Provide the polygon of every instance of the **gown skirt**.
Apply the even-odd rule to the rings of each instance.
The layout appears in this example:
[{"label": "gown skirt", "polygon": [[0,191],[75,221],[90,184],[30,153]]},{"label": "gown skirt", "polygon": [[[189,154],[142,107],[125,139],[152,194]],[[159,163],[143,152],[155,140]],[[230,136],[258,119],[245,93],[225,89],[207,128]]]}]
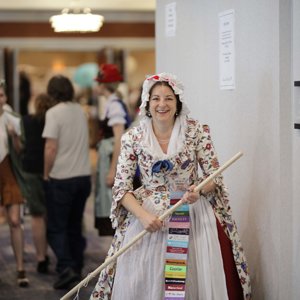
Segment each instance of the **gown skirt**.
[{"label": "gown skirt", "polygon": [[[227,300],[243,300],[243,294],[237,271],[235,265],[231,248],[231,243],[225,234],[215,216],[211,205],[208,200],[202,200],[190,205],[190,231],[188,257],[185,300]],[[130,300],[134,299],[145,300],[164,300],[164,277],[165,257],[167,244],[168,228],[168,222],[165,222],[165,227],[161,230],[154,233],[148,233],[123,254],[118,258],[116,271],[112,293],[112,300]],[[123,241],[123,247],[127,244],[138,234],[143,231],[143,227],[133,215]],[[143,206],[149,212],[156,213],[154,204],[150,201],[144,201]]]}]

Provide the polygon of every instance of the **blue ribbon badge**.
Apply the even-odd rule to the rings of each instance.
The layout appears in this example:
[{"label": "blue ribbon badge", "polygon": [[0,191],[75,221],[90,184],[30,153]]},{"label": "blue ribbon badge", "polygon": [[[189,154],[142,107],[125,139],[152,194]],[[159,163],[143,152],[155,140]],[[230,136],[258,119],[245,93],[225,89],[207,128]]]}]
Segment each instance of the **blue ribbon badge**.
[{"label": "blue ribbon badge", "polygon": [[158,161],[153,165],[152,170],[152,176],[154,172],[155,173],[158,173],[162,171],[163,170],[167,171],[171,171],[173,168],[174,167],[172,163],[168,160],[162,160]]}]

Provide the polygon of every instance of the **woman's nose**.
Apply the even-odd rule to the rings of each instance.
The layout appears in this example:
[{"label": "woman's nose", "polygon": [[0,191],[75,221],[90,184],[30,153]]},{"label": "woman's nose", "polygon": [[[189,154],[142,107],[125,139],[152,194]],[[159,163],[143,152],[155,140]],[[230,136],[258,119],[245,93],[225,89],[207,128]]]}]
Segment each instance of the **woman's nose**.
[{"label": "woman's nose", "polygon": [[160,98],[158,103],[160,107],[161,106],[163,106],[167,103],[166,102],[164,98]]}]

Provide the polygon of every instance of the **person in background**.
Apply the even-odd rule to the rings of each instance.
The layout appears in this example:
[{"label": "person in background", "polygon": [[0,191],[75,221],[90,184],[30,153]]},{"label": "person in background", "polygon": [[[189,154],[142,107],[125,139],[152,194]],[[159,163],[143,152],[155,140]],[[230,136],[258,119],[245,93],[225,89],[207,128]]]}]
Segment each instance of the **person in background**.
[{"label": "person in background", "polygon": [[128,105],[130,113],[131,118],[135,124],[136,120],[137,122],[139,111],[139,107],[141,103],[141,97],[142,89],[142,85],[138,88],[136,88],[131,91],[128,98]]},{"label": "person in background", "polygon": [[115,179],[117,161],[120,151],[120,146],[121,136],[130,125],[131,122],[126,105],[122,100],[119,93],[117,91],[119,84],[123,79],[116,65],[112,64],[102,64],[97,77],[95,80],[99,83],[97,89],[98,94],[105,97],[106,101],[104,112],[104,118],[100,123],[100,129],[102,137],[97,146],[98,152],[98,157],[96,181],[95,192],[95,226],[98,230],[100,235],[113,235],[114,231],[111,226],[111,222],[109,218],[111,208],[112,198],[111,189]]},{"label": "person in background", "polygon": [[35,109],[34,114],[27,115],[22,117],[25,138],[24,141],[22,155],[22,164],[25,174],[25,178],[29,192],[27,202],[31,216],[32,232],[34,244],[36,249],[37,263],[37,272],[42,273],[48,273],[49,258],[47,255],[46,220],[46,206],[43,183],[44,157],[44,148],[45,140],[42,136],[45,122],[45,115],[47,110],[54,105],[53,100],[46,94],[42,93],[37,96],[34,103]]},{"label": "person in background", "polygon": [[21,148],[19,136],[21,135],[20,126],[20,119],[3,109],[7,99],[6,100],[5,82],[0,79],[0,188],[1,206],[5,208],[7,221],[9,225],[11,237],[11,242],[17,266],[17,284],[21,287],[27,287],[29,283],[24,267],[24,242],[23,229],[21,223],[21,206],[24,202],[24,199],[22,195],[14,172],[13,171],[12,159],[11,154],[15,151],[19,152]]},{"label": "person in background", "polygon": [[[144,229],[149,233],[145,235],[114,262],[101,272],[97,283],[90,299],[133,300],[163,299],[210,300],[234,300],[251,299],[251,287],[247,263],[228,201],[228,195],[221,175],[217,176],[198,193],[193,190],[201,181],[200,168],[204,178],[214,173],[219,167],[217,156],[212,142],[209,127],[188,116],[189,111],[184,100],[183,85],[173,74],[161,73],[146,78],[143,85],[140,125],[133,128],[123,135],[121,148],[113,191],[113,200],[111,218],[116,232],[108,256],[114,255],[120,248],[129,243]],[[185,204],[175,211],[167,220],[161,221],[158,217],[182,198]],[[138,165],[140,170],[142,186],[136,190],[133,189],[133,179]]]},{"label": "person in background", "polygon": [[46,112],[45,126],[42,136],[46,139],[45,143],[44,158],[44,176],[46,197],[47,217],[47,236],[49,244],[55,254],[57,259],[56,270],[58,273],[58,277],[53,286],[56,289],[66,289],[70,287],[80,279],[82,270],[84,263],[84,251],[86,247],[86,240],[83,235],[82,228],[83,218],[86,202],[91,190],[91,167],[89,157],[89,139],[87,119],[80,105],[73,101],[74,97],[74,89],[70,80],[66,77],[62,75],[56,75],[49,80],[47,88],[47,94],[58,103]]},{"label": "person in background", "polygon": [[[7,219],[6,221],[6,214],[5,209],[4,207],[0,205],[0,225],[6,223]],[[4,100],[5,102],[3,106],[2,105],[3,110],[9,112],[13,112],[13,110],[11,106],[7,103],[7,97],[5,97]],[[0,200],[1,202],[1,198],[0,196]]]},{"label": "person in background", "polygon": [[[6,219],[6,215],[5,208],[0,205],[0,225],[5,224],[7,220]],[[0,204],[1,202],[1,196],[0,198]]]},{"label": "person in background", "polygon": [[19,86],[20,106],[20,114],[23,116],[28,115],[28,106],[31,96],[31,83],[29,78],[25,71],[20,71],[19,76]]}]

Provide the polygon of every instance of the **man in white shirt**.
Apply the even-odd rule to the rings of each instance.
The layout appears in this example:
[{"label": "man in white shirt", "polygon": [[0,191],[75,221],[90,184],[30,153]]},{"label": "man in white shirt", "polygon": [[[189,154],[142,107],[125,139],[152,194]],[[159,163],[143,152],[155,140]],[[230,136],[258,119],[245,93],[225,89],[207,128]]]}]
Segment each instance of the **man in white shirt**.
[{"label": "man in white shirt", "polygon": [[86,117],[82,109],[78,103],[73,102],[74,94],[74,89],[69,79],[63,76],[59,75],[51,78],[48,84],[47,91],[48,95],[59,103],[47,111],[43,137],[46,138],[44,157],[44,176],[46,191],[47,213],[47,233],[48,241],[57,258],[57,263],[56,270],[60,276],[53,286],[56,289],[63,289],[68,288],[77,281],[80,280],[80,276],[83,265],[84,250],[87,242],[82,234],[82,223],[85,204],[91,189],[91,171],[89,157],[89,141],[88,126]]}]

